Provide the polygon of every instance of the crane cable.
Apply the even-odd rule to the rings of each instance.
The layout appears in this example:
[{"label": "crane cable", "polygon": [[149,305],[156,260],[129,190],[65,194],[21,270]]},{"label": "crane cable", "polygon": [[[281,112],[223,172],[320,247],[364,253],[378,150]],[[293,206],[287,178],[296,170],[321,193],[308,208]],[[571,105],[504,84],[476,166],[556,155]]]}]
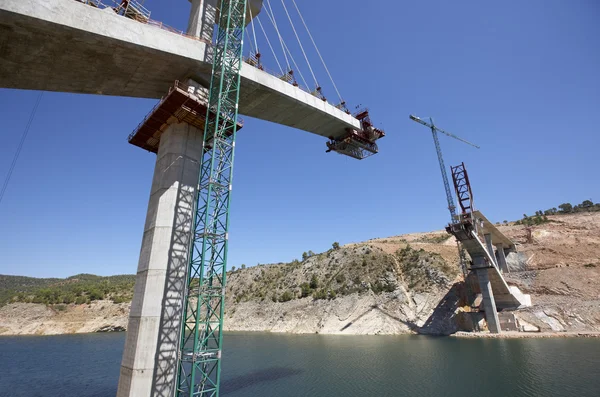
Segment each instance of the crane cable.
[{"label": "crane cable", "polygon": [[259,18],[258,15],[256,18],[259,23],[259,25],[265,37],[269,47],[271,50],[277,64],[280,70],[282,75],[284,74],[283,70],[274,50],[267,35],[262,23]]},{"label": "crane cable", "polygon": [[306,24],[304,19],[295,1],[296,0],[292,0],[293,3],[308,34],[313,44],[318,55],[322,62],[325,69],[340,100],[340,101],[344,102],[343,101],[342,97],[335,83],[319,50],[307,25]]},{"label": "crane cable", "polygon": [[[265,8],[266,13],[274,27],[278,36],[286,62],[288,70],[287,71],[288,73],[291,69],[290,64],[285,50],[284,47],[284,42],[283,38],[280,33],[276,22],[274,13],[271,7],[270,2],[271,1],[267,0],[267,7],[268,5],[269,10],[268,10]],[[269,11],[270,9],[270,14],[272,15],[269,15]]]},{"label": "crane cable", "polygon": [[0,203],[1,203],[7,188],[10,180],[18,159],[26,138],[30,129],[33,120],[37,112],[38,107],[43,95],[43,91],[41,91],[38,96],[23,133],[12,162],[9,168],[9,170],[1,190],[0,193]]},{"label": "crane cable", "polygon": [[[290,23],[293,31],[296,37],[300,47],[308,66],[316,85],[316,87],[319,87],[319,85],[311,66],[307,56],[305,52],[300,39],[297,33],[294,25],[291,18],[286,6],[283,0],[281,0],[284,9]],[[267,0],[268,3],[269,0]]]}]

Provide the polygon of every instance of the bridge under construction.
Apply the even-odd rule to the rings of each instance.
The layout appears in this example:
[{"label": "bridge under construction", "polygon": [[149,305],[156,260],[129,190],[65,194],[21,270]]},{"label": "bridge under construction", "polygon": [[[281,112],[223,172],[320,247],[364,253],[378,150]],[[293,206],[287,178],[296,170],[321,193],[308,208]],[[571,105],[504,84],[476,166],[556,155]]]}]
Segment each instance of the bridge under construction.
[{"label": "bridge under construction", "polygon": [[[338,90],[295,1],[282,2],[278,17],[270,0],[192,0],[187,31],[179,31],[156,21],[141,0],[7,0],[0,3],[0,49],[0,87],[161,99],[129,136],[129,143],[157,154],[119,381],[118,396],[214,396],[219,395],[225,285],[226,281],[230,196],[232,189],[233,164],[236,132],[244,126],[238,113],[306,131],[327,138],[325,150],[361,160],[378,152],[377,141],[386,134],[373,125],[367,108],[350,112]],[[298,33],[301,26],[305,28],[338,97],[337,102],[330,102],[311,65]],[[287,17],[310,72],[306,79],[281,34],[283,14]],[[279,72],[272,72],[266,62],[267,54],[261,48],[270,49]],[[284,61],[279,62],[274,46],[281,45]],[[247,55],[243,52],[246,33],[250,50]],[[257,30],[265,35],[260,49]],[[271,26],[271,41],[263,25]]]},{"label": "bridge under construction", "polygon": [[[314,82],[308,83],[280,32],[281,22],[269,0],[192,0],[187,31],[179,31],[154,20],[141,1],[130,0],[7,0],[0,2],[0,87],[159,99],[158,103],[129,135],[128,142],[157,155],[155,165],[118,388],[118,396],[215,396],[219,395],[230,205],[236,133],[244,126],[240,114],[303,130],[327,139],[323,149],[360,160],[378,153],[377,141],[386,135],[382,129],[376,128],[366,107],[350,111],[336,86],[295,1],[282,1],[281,15],[287,16]],[[471,256],[471,270],[477,274],[485,304],[490,331],[499,332],[496,309],[526,304],[526,300],[503,280],[504,252],[515,248],[480,212],[470,209],[450,224],[448,231],[456,236]],[[292,19],[295,10],[321,60],[338,98],[330,103],[311,66]],[[280,71],[271,72],[265,61],[267,52],[260,50],[255,25],[265,33],[261,17],[276,33],[272,43],[266,32],[263,47],[269,48]],[[274,49],[279,44],[285,61],[279,62]],[[251,48],[247,54],[243,51],[247,42]],[[479,239],[483,234],[486,246]]]}]

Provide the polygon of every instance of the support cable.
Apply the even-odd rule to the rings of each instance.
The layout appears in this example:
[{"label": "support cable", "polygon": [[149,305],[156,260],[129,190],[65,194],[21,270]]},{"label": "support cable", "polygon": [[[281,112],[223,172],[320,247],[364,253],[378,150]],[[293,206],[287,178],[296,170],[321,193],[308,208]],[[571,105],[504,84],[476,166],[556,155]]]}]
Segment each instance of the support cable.
[{"label": "support cable", "polygon": [[[254,42],[256,51],[256,53],[259,53],[259,49],[257,41],[257,38],[254,25],[254,18],[252,13],[252,9],[250,5],[248,5],[248,7],[250,14],[252,29],[253,34],[254,38]],[[252,45],[251,41],[250,39],[250,42]]]},{"label": "support cable", "polygon": [[0,204],[2,200],[6,191],[13,172],[27,136],[33,121],[37,112],[38,107],[43,95],[43,91],[39,93],[34,106],[27,123],[16,151],[11,164],[0,193]]},{"label": "support cable", "polygon": [[295,1],[296,0],[292,0],[293,3],[308,34],[313,44],[318,55],[322,62],[325,69],[340,100],[340,101],[344,102],[341,95],[333,79],[317,46],[310,31],[307,26],[303,17]]},{"label": "support cable", "polygon": [[[290,64],[285,50],[284,47],[284,42],[283,38],[280,33],[276,22],[275,19],[274,13],[271,7],[270,0],[266,0],[269,9],[268,11],[265,7],[265,11],[270,20],[274,27],[278,36],[286,62],[288,70],[288,73],[291,69]],[[270,9],[270,14],[269,12]]]},{"label": "support cable", "polygon": [[263,25],[258,16],[256,18],[262,31],[265,37],[269,47],[271,50],[277,64],[282,74],[284,74],[284,72],[273,48],[267,35]]},{"label": "support cable", "polygon": [[284,43],[285,48],[287,51],[289,55],[291,60],[299,74],[302,81],[305,87],[308,88],[309,86],[306,81],[295,60],[286,44]]},{"label": "support cable", "polygon": [[[300,39],[297,33],[294,25],[283,0],[281,0],[284,9],[290,23],[293,31],[296,37],[300,47],[308,66],[316,85],[316,87],[319,87],[319,85],[311,66],[307,56],[305,52]],[[269,2],[269,0],[266,1]]]}]

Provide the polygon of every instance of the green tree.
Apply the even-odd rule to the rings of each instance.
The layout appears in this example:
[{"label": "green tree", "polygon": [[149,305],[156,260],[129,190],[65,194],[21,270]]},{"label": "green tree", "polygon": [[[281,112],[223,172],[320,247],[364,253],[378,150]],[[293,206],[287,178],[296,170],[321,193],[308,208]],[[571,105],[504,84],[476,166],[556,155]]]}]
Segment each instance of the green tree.
[{"label": "green tree", "polygon": [[302,255],[302,260],[305,261],[308,259],[308,254],[305,252],[303,252]]},{"label": "green tree", "polygon": [[317,289],[318,287],[318,279],[316,275],[314,273],[311,278],[310,284],[310,288],[313,289]]},{"label": "green tree", "polygon": [[570,213],[573,211],[573,207],[572,206],[570,203],[564,203],[558,206],[558,209],[559,207],[561,213]]},{"label": "green tree", "polygon": [[332,244],[332,248],[335,250],[338,250],[340,247],[339,242],[335,242]]},{"label": "green tree", "polygon": [[246,268],[246,265],[244,264],[242,264],[241,267],[242,270]]},{"label": "green tree", "polygon": [[233,266],[232,265],[231,272],[235,272],[236,268],[237,267]]},{"label": "green tree", "polygon": [[590,200],[584,200],[581,204],[580,206],[584,208],[588,208],[593,206],[595,204]]}]

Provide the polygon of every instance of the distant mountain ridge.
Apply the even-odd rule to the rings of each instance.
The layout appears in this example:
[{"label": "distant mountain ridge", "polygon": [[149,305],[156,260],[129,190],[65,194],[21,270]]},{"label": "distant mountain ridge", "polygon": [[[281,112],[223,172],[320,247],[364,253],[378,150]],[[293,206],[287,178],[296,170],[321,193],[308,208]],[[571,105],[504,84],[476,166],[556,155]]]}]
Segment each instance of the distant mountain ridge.
[{"label": "distant mountain ridge", "polygon": [[135,275],[100,276],[82,273],[66,278],[37,278],[21,276],[0,275],[0,306],[13,302],[52,304],[90,303],[95,300],[109,299],[116,303],[130,301],[132,297]]}]

